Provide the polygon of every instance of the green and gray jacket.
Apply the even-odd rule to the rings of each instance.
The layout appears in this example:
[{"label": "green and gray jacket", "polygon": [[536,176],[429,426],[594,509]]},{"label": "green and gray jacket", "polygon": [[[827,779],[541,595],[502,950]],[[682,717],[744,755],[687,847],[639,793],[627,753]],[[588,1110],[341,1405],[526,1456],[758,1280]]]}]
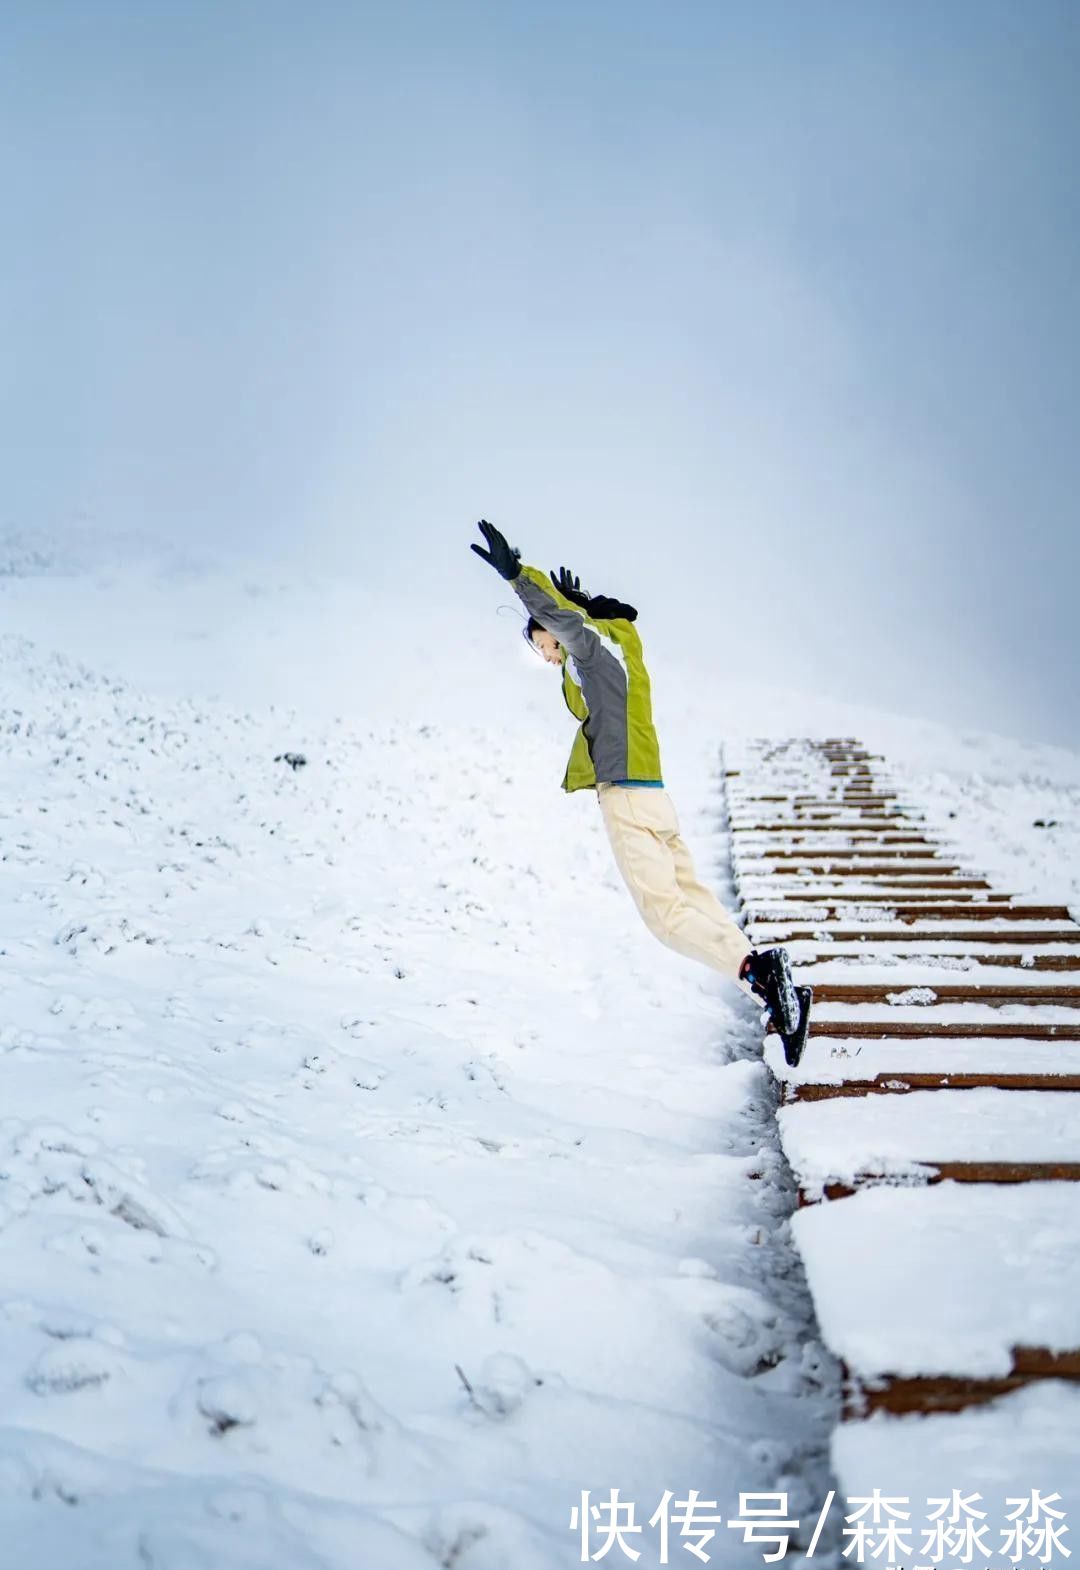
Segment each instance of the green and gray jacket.
[{"label": "green and gray jacket", "polygon": [[[558,639],[564,650],[562,673],[563,694],[569,711],[581,722],[572,747],[562,786],[566,792],[593,787],[604,781],[660,783],[662,779],[658,741],[652,721],[650,680],[643,661],[641,641],[632,622],[622,617],[599,621],[561,594],[545,572],[523,563],[519,575],[511,581],[514,589],[533,618]],[[597,632],[615,646],[610,650]]]}]

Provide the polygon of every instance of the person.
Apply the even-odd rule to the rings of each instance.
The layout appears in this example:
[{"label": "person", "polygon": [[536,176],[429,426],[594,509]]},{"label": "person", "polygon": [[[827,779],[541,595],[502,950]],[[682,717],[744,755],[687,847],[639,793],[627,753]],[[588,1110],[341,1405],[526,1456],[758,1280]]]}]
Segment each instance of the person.
[{"label": "person", "polygon": [[565,705],[579,722],[562,783],[565,792],[594,788],[616,863],[647,926],[665,945],[727,977],[764,1005],[784,1044],[789,1063],[802,1054],[809,989],[794,988],[788,954],[782,947],[756,950],[717,898],[698,878],[662,775],[658,741],[652,718],[651,691],[634,607],[607,596],[590,596],[565,566],[551,575],[521,562],[519,553],[487,519],[477,523],[487,545],[470,548],[511,584],[529,615],[522,633],[548,664],[560,666]]}]

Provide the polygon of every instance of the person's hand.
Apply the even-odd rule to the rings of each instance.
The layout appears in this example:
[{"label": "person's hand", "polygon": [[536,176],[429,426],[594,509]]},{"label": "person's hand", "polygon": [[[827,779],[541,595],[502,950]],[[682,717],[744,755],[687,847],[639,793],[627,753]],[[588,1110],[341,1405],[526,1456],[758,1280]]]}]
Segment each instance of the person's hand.
[{"label": "person's hand", "polygon": [[596,620],[606,620],[620,618],[633,621],[637,618],[636,608],[608,596],[591,596],[580,587],[579,578],[562,566],[557,574],[553,571],[550,575],[553,583],[563,596],[584,609],[589,616]]},{"label": "person's hand", "polygon": [[477,526],[483,534],[488,546],[488,551],[476,543],[472,543],[471,548],[476,554],[495,568],[503,578],[509,581],[517,577],[521,571],[520,562],[520,551],[510,546],[499,530],[485,520],[479,520]]},{"label": "person's hand", "polygon": [[638,614],[634,607],[607,596],[595,596],[590,599],[586,607],[589,615],[597,620],[624,619],[633,622]]},{"label": "person's hand", "polygon": [[587,592],[581,589],[578,576],[571,574],[569,569],[561,566],[558,573],[552,571],[550,575],[552,582],[562,595],[567,599],[583,608],[588,608],[590,597]]}]

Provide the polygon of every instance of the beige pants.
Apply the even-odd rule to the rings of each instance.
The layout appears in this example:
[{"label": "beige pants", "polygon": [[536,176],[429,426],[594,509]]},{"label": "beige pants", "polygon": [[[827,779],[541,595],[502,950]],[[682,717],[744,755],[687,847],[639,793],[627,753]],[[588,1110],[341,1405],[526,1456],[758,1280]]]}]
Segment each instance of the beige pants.
[{"label": "beige pants", "polygon": [[[646,924],[658,939],[679,953],[703,963],[737,982],[739,966],[752,947],[749,941],[711,891],[697,877],[688,848],[683,841],[673,803],[665,788],[629,787],[600,782],[597,787],[598,801],[618,867]],[[752,997],[746,982],[738,983]]]}]

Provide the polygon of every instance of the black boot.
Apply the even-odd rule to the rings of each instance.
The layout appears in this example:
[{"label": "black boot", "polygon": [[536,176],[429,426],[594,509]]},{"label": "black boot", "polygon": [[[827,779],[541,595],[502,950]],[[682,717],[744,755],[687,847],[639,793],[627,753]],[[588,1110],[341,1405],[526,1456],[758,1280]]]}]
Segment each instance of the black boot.
[{"label": "black boot", "polygon": [[781,1033],[786,1063],[791,1067],[798,1066],[808,1037],[810,1009],[813,995],[810,986],[797,986],[795,990],[799,1005],[799,1021],[794,1031],[788,1034]]},{"label": "black boot", "polygon": [[781,1036],[790,1036],[799,1028],[801,1014],[800,1003],[793,980],[787,951],[783,948],[771,948],[761,951],[752,951],[747,957],[740,971],[740,977],[748,982],[752,990],[765,1004],[774,1027]]}]

